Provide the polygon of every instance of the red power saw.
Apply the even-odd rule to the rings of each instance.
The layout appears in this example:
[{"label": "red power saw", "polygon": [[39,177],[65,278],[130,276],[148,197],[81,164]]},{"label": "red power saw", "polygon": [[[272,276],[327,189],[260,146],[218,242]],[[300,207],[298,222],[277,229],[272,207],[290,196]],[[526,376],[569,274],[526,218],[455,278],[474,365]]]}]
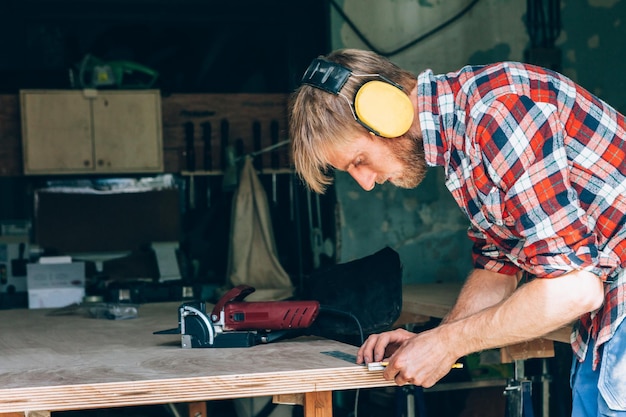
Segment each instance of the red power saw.
[{"label": "red power saw", "polygon": [[179,307],[178,316],[178,328],[155,332],[153,334],[180,334],[182,348],[229,347],[248,347],[263,343],[268,343],[285,335],[287,331],[295,329],[303,329],[309,327],[317,317],[320,307],[318,301],[261,301],[251,302],[243,301],[245,297],[254,292],[255,288],[245,285],[240,285],[228,291],[215,305],[210,315],[207,315],[205,302],[197,301],[184,303]]}]

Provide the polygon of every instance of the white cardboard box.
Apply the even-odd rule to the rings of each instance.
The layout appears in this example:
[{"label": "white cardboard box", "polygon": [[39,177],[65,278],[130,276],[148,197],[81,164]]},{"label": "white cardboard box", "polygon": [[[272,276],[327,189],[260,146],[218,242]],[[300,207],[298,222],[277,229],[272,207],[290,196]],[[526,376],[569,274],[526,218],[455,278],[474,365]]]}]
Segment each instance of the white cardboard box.
[{"label": "white cardboard box", "polygon": [[79,303],[83,300],[85,293],[85,289],[73,288],[61,288],[57,289],[48,289],[28,290],[28,305],[30,309],[47,308],[59,308],[68,306],[74,304]]},{"label": "white cardboard box", "polygon": [[28,290],[29,308],[53,308],[64,307],[76,303],[82,302],[85,294],[85,266],[84,262],[70,262],[72,263],[52,264],[31,263],[27,265],[27,282]]}]

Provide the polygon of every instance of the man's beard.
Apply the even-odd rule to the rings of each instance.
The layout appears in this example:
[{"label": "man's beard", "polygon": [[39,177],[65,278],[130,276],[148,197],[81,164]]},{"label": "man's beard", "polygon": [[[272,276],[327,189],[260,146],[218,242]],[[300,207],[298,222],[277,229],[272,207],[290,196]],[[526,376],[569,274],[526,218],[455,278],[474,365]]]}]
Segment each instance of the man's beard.
[{"label": "man's beard", "polygon": [[424,154],[423,143],[420,132],[409,131],[401,137],[385,141],[395,156],[401,163],[403,168],[400,176],[391,180],[392,184],[398,187],[410,189],[418,186],[426,175],[427,167]]}]

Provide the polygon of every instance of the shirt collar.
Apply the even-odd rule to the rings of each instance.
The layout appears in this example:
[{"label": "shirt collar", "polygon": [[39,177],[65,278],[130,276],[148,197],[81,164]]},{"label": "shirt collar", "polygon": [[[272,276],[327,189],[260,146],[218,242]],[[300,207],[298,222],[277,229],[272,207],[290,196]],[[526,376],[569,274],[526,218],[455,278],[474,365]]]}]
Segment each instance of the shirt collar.
[{"label": "shirt collar", "polygon": [[441,132],[441,122],[440,109],[437,102],[438,98],[437,94],[438,82],[445,82],[436,77],[431,70],[427,70],[418,75],[417,81],[418,87],[417,94],[419,119],[422,132],[426,161],[429,166],[445,166],[449,158],[449,145]]}]

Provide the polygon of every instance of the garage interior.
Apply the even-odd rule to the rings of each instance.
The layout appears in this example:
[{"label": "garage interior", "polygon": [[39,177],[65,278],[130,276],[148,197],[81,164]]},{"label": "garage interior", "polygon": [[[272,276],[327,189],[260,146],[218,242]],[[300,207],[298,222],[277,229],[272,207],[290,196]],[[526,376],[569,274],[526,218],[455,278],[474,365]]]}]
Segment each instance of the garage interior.
[{"label": "garage interior", "polygon": [[[461,284],[471,267],[467,225],[445,189],[443,173],[433,169],[419,189],[398,191],[386,185],[366,194],[348,176],[338,172],[335,183],[324,196],[308,192],[294,172],[288,146],[287,119],[288,98],[312,58],[340,47],[372,49],[416,73],[430,67],[436,72],[454,71],[463,65],[509,60],[529,62],[561,71],[620,110],[626,111],[625,60],[616,51],[624,50],[626,5],[618,0],[553,1],[469,0],[448,2],[377,0],[232,1],[194,0],[4,0],[0,5],[0,266],[6,266],[0,285],[0,311],[34,308],[27,282],[27,266],[44,257],[84,265],[84,290],[79,299],[136,304],[199,299],[213,303],[247,271],[238,238],[246,234],[234,220],[243,215],[237,197],[242,184],[253,187],[268,210],[259,214],[264,227],[269,225],[272,243],[253,256],[263,257],[267,252],[285,278],[276,290],[289,297],[302,298],[313,277],[331,267],[367,257],[388,246],[398,253],[403,266],[402,284]],[[334,393],[334,416],[390,416],[493,417],[507,414],[506,381],[521,367],[531,382],[534,415],[558,417],[570,416],[569,369],[572,351],[567,343],[550,341],[525,360],[503,359],[501,352],[484,352],[465,359],[464,368],[452,371],[441,384],[441,389],[379,388]],[[261,405],[251,399],[249,408],[233,400],[207,401],[207,416],[301,416],[302,407]],[[182,403],[51,413],[56,417],[93,416],[179,416],[189,412]],[[436,325],[441,317],[422,317],[400,323],[415,332]],[[39,298],[40,307],[56,309],[76,301],[69,292],[59,299]],[[74,139],[87,127],[95,141],[83,150]],[[116,136],[134,135],[133,141],[109,142],[112,130]],[[248,183],[246,166],[255,174]],[[145,140],[134,138],[147,129]]]}]

